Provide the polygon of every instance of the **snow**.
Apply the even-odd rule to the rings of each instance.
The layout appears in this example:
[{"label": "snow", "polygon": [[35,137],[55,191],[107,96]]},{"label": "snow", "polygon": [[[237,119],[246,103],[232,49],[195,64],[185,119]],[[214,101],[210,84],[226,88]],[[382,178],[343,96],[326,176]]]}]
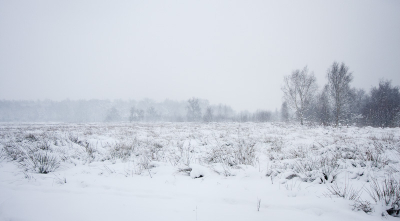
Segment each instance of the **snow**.
[{"label": "snow", "polygon": [[[393,172],[398,166],[399,128],[390,129],[345,127],[337,128],[275,124],[236,123],[204,124],[183,123],[113,124],[50,124],[4,124],[0,126],[0,220],[67,220],[241,220],[379,220],[386,207],[372,201],[375,211],[369,214],[351,209],[354,201],[327,194],[327,186],[332,185],[333,173],[325,181],[313,178],[320,176],[319,170],[296,172],[296,162],[305,162],[336,150],[342,155],[358,153],[350,150],[371,147],[378,141],[385,147],[381,154],[391,161],[385,165],[372,166],[373,161],[364,160],[365,166],[355,157],[348,159],[340,158],[336,181],[340,187],[347,182],[357,189],[369,187],[371,177],[382,179],[389,173],[398,179],[398,172]],[[27,145],[35,146],[34,142],[24,141],[27,134],[50,140],[52,153],[60,158],[60,167],[48,174],[41,174],[9,158],[4,150],[7,145],[16,144],[23,149]],[[247,156],[249,145],[255,149],[253,161],[240,160],[235,156]],[[90,143],[91,151],[69,140],[69,136],[77,136],[80,141]],[[371,200],[365,190],[360,197],[366,200]],[[118,155],[124,150],[131,156]],[[223,158],[215,159],[216,153],[220,153]],[[398,219],[386,215],[387,220]],[[225,152],[218,152],[223,145]],[[300,157],[293,157],[295,151]],[[258,211],[257,204],[260,199],[260,207]]]}]

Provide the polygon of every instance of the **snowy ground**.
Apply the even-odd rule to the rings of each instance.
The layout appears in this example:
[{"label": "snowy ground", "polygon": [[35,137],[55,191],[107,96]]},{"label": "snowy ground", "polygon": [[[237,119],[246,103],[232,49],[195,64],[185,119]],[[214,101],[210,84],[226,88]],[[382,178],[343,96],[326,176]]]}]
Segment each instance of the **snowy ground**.
[{"label": "snowy ground", "polygon": [[[330,128],[279,124],[228,123],[195,124],[189,123],[150,123],[146,124],[0,124],[0,220],[186,220],[342,220],[380,220],[384,214],[387,220],[396,219],[384,212],[393,206],[394,197],[388,206],[383,200],[374,201],[368,192],[373,193],[371,186],[374,182],[381,183],[386,179],[399,180],[400,129],[361,128],[353,127]],[[367,213],[353,208],[354,203],[369,201],[372,212]],[[335,188],[345,194],[331,194]]]}]

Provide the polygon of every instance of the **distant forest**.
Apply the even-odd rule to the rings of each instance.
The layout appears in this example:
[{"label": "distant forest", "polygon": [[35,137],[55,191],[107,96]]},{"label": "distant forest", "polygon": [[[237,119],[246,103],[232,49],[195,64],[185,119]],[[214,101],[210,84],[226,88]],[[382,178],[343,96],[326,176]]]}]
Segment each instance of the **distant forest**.
[{"label": "distant forest", "polygon": [[368,93],[364,89],[351,88],[353,77],[347,66],[343,63],[334,62],[327,72],[328,83],[319,90],[314,74],[309,72],[307,67],[293,71],[290,75],[284,77],[282,89],[284,97],[280,110],[271,111],[265,110],[258,110],[254,112],[245,111],[237,112],[227,105],[223,104],[213,105],[207,100],[192,97],[186,101],[166,100],[160,103],[149,99],[144,99],[140,101],[131,100],[127,101],[121,100],[75,100],[53,101],[49,100],[37,101],[16,101],[0,100],[0,122],[143,122],[249,122],[278,122],[297,122],[301,124],[306,124],[330,126],[352,125],[359,126],[388,127],[400,127],[400,90],[398,86],[393,86],[390,80],[381,80],[377,87],[372,87]]},{"label": "distant forest", "polygon": [[229,106],[224,104],[210,105],[208,100],[193,98],[186,101],[180,101],[166,100],[162,102],[158,102],[148,99],[144,99],[139,101],[131,100],[127,101],[121,100],[75,100],[51,101],[52,100],[24,101],[16,101],[0,100],[0,121],[3,122],[98,122],[153,122],[161,121],[170,122],[184,122],[186,121],[199,122],[203,121],[208,122],[214,121],[218,122],[235,121],[252,121],[263,122],[279,120],[279,112],[273,113],[265,110],[261,110],[251,113],[246,111],[237,113]]}]

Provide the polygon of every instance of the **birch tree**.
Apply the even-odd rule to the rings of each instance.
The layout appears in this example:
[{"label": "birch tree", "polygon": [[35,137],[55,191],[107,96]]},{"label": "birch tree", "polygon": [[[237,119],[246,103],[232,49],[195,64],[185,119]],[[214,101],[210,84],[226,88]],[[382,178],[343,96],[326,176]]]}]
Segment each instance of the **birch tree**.
[{"label": "birch tree", "polygon": [[284,98],[287,103],[296,113],[296,115],[300,121],[301,125],[303,125],[305,111],[309,108],[315,92],[317,90],[316,79],[313,73],[308,74],[308,69],[306,65],[302,70],[297,70],[293,71],[291,75],[284,77],[284,86],[281,88],[284,93]]},{"label": "birch tree", "polygon": [[289,120],[289,112],[287,103],[286,101],[282,103],[281,108],[281,120],[284,122],[288,122]]},{"label": "birch tree", "polygon": [[316,110],[316,118],[318,121],[320,123],[325,126],[329,125],[331,121],[331,109],[329,101],[328,86],[329,85],[325,85],[325,86],[321,92],[321,93],[317,95]]},{"label": "birch tree", "polygon": [[328,88],[330,96],[332,100],[333,116],[335,125],[337,126],[345,120],[351,98],[351,94],[352,92],[350,88],[350,83],[353,79],[352,73],[348,71],[349,68],[343,63],[340,64],[336,62],[334,62],[327,72],[328,84]]},{"label": "birch tree", "polygon": [[201,118],[201,112],[200,101],[198,98],[194,98],[194,97],[188,100],[187,111],[187,117],[188,121],[199,121]]}]

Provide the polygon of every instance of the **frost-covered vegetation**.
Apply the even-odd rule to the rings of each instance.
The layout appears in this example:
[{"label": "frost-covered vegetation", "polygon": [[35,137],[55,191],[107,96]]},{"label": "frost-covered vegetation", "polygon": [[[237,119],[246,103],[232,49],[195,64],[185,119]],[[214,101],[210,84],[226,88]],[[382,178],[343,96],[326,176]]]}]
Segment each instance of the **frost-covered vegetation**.
[{"label": "frost-covered vegetation", "polygon": [[[260,212],[279,211],[274,205],[288,206],[295,196],[312,198],[313,205],[300,201],[293,207],[312,208],[320,202],[328,202],[329,207],[338,207],[341,212],[348,210],[342,218],[354,219],[354,215],[365,220],[380,219],[381,215],[389,217],[398,215],[400,207],[400,128],[318,127],[276,123],[148,123],[146,124],[3,124],[0,128],[1,190],[4,194],[12,189],[15,183],[24,183],[18,191],[34,191],[30,186],[42,186],[44,190],[51,188],[43,179],[52,179],[52,191],[65,190],[70,191],[78,182],[80,188],[101,183],[113,183],[115,190],[123,187],[125,183],[140,180],[141,185],[151,184],[151,188],[159,188],[177,177],[183,182],[189,182],[197,180],[220,183],[227,182],[227,187],[242,182],[257,183],[258,187],[251,189],[253,195],[257,195],[253,202],[244,196],[242,204],[249,206]],[[195,184],[187,183],[200,191],[203,187],[208,192],[202,195],[203,198],[214,191],[212,187],[196,182]],[[267,190],[272,190],[285,194],[279,201],[269,200]],[[19,215],[10,212],[3,212],[4,219]],[[193,200],[199,200],[198,196],[192,196]],[[89,185],[91,179],[98,180]],[[137,186],[130,186],[132,192]],[[13,205],[20,203],[17,199]],[[183,218],[176,214],[178,220]],[[14,175],[9,177],[10,170]],[[171,189],[178,192],[182,190]]]},{"label": "frost-covered vegetation", "polygon": [[[309,73],[307,66],[300,70],[295,70],[289,75],[284,77],[284,85],[282,88],[284,95],[284,103],[282,104],[281,111],[282,120],[288,122],[290,119],[299,121],[302,125],[306,122],[311,123],[316,123],[320,125],[351,125],[381,127],[400,127],[400,88],[397,86],[392,86],[391,80],[381,80],[378,87],[371,88],[369,95],[362,89],[352,88],[351,85],[353,78],[352,72],[349,71],[349,67],[343,63],[334,62],[328,70],[326,76],[328,81],[318,93],[318,86],[313,72]],[[289,111],[289,107],[294,114],[291,118]]]}]

